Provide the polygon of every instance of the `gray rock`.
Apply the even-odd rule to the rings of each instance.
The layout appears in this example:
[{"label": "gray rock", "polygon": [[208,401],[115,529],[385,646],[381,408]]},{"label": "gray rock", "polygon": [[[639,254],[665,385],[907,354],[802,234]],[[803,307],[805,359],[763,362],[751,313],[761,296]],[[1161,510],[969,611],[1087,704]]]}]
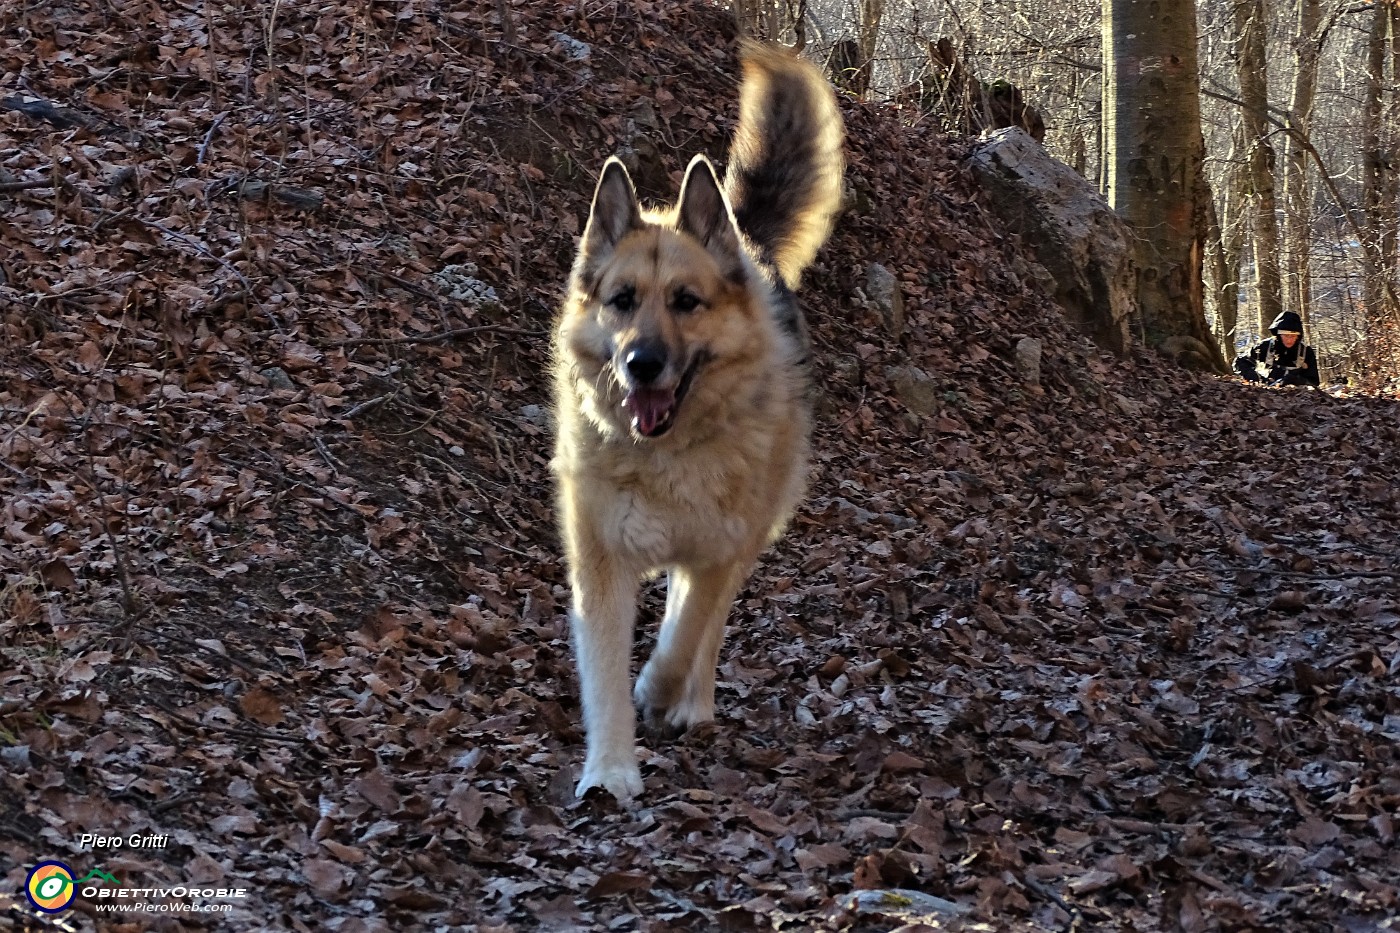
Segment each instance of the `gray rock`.
[{"label": "gray rock", "polygon": [[942,408],[938,384],[926,373],[914,366],[897,366],[888,368],[886,374],[901,401],[910,411],[923,416],[933,416]]},{"label": "gray rock", "polygon": [[528,422],[538,427],[547,428],[551,425],[551,415],[549,410],[539,405],[530,404],[523,406],[518,410],[520,415]]},{"label": "gray rock", "polygon": [[999,220],[1034,248],[1036,259],[1054,281],[1049,294],[1071,320],[1103,346],[1121,355],[1130,347],[1133,323],[1139,314],[1131,230],[1090,183],[1071,168],[1053,158],[1023,130],[1013,127],[988,133],[975,146],[971,164]]},{"label": "gray rock", "polygon": [[1041,360],[1043,349],[1043,341],[1037,338],[1029,337],[1023,337],[1016,343],[1016,363],[1018,372],[1026,385],[1037,388],[1040,384],[1041,372]]},{"label": "gray rock", "polygon": [[839,497],[830,500],[830,505],[836,508],[843,521],[861,527],[876,523],[898,530],[915,527],[918,523],[911,517],[894,513],[877,513],[863,508],[844,498]]},{"label": "gray rock", "polygon": [[568,59],[578,62],[590,60],[592,48],[589,44],[558,31],[550,33],[550,38],[560,45]]},{"label": "gray rock", "polygon": [[867,271],[867,297],[880,312],[893,338],[897,340],[902,336],[905,323],[904,298],[897,279],[891,271],[880,263],[871,263]]},{"label": "gray rock", "polygon": [[446,297],[479,308],[490,305],[499,305],[499,298],[494,288],[485,282],[477,278],[478,268],[473,262],[446,266],[432,275],[432,279],[436,282]]},{"label": "gray rock", "polygon": [[260,371],[259,375],[268,381],[269,387],[275,390],[293,390],[297,387],[286,371],[279,367],[269,367]]},{"label": "gray rock", "polygon": [[1138,417],[1142,415],[1143,411],[1143,406],[1139,403],[1119,393],[1111,393],[1110,399],[1114,407],[1123,414],[1129,417]]},{"label": "gray rock", "polygon": [[936,929],[949,929],[944,922],[950,918],[962,917],[970,913],[972,908],[962,904],[918,891],[901,889],[861,890],[846,896],[842,905],[847,911],[863,916],[876,916],[901,921],[910,926],[927,926]]}]

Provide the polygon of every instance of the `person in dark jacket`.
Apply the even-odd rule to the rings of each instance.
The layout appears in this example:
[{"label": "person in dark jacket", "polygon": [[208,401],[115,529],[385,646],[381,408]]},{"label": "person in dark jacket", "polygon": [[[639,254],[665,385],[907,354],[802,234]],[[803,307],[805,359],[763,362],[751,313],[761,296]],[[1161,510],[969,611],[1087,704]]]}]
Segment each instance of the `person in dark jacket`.
[{"label": "person in dark jacket", "polygon": [[1248,354],[1237,358],[1234,365],[1235,372],[1248,381],[1264,383],[1268,385],[1299,386],[1304,385],[1319,386],[1320,382],[1314,349],[1302,342],[1302,320],[1296,312],[1285,311],[1274,320],[1269,329],[1274,336],[1258,344]]}]

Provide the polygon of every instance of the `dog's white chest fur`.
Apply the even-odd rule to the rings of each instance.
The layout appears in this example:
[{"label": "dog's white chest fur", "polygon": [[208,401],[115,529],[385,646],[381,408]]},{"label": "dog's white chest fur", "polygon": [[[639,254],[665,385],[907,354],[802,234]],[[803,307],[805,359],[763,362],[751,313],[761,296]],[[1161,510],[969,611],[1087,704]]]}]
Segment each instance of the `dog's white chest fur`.
[{"label": "dog's white chest fur", "polygon": [[737,554],[765,535],[781,504],[770,502],[742,513],[731,508],[736,501],[756,506],[757,491],[752,486],[751,474],[726,472],[724,463],[702,457],[679,460],[665,469],[624,474],[607,493],[615,499],[613,507],[601,511],[607,517],[601,532],[610,550],[628,557],[646,572],[703,557]]}]

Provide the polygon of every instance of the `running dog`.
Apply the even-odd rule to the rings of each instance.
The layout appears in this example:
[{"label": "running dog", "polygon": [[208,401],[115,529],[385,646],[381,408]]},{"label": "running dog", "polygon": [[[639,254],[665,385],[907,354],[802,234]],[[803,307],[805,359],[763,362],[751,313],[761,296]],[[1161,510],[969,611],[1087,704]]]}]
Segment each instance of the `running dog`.
[{"label": "running dog", "polygon": [[[666,209],[642,209],[623,162],[611,157],[603,167],[554,334],[555,472],[561,528],[572,589],[572,627],[588,747],[577,794],[599,786],[626,804],[644,790],[635,750],[635,703],[652,721],[679,730],[713,718],[716,671],[728,609],[762,551],[781,534],[806,485],[811,419],[807,329],[793,289],[830,232],[840,205],[843,168],[841,119],[834,93],[818,69],[778,46],[744,43],[740,115],[723,186],[708,158],[698,154],[688,166],[677,203]],[[630,659],[640,582],[664,570],[668,576],[666,609],[655,649],[629,697]]]}]

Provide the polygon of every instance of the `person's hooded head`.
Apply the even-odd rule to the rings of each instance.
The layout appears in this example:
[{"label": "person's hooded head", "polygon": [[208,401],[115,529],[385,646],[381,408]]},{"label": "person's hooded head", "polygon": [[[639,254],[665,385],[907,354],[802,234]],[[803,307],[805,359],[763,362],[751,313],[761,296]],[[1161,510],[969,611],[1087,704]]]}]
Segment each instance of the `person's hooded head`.
[{"label": "person's hooded head", "polygon": [[1284,311],[1277,316],[1270,326],[1269,331],[1280,339],[1286,347],[1291,349],[1300,339],[1302,332],[1302,323],[1301,318],[1296,312]]}]

